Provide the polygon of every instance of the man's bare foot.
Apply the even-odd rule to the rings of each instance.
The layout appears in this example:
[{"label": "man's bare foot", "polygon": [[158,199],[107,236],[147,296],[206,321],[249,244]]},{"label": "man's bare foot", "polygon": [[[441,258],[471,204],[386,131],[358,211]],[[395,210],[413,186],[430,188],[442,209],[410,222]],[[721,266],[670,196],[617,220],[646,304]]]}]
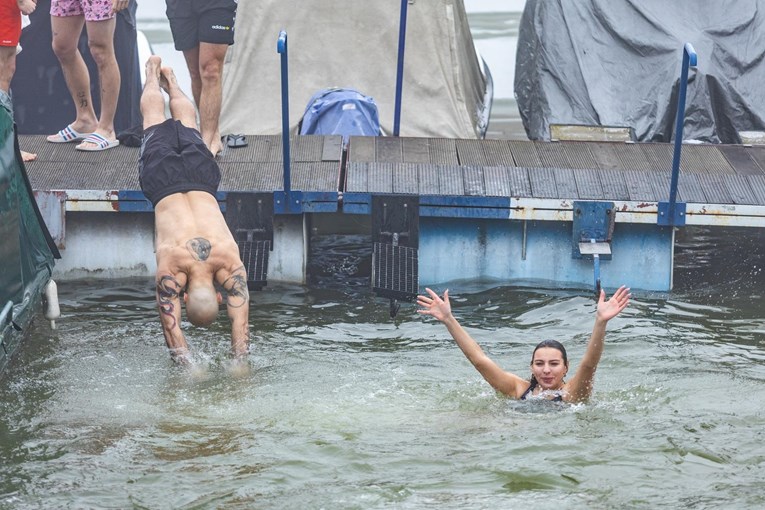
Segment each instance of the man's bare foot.
[{"label": "man's bare foot", "polygon": [[27,152],[22,150],[21,153],[23,163],[24,162],[30,162],[36,160],[37,156],[36,154]]},{"label": "man's bare foot", "polygon": [[161,69],[161,57],[155,55],[151,55],[147,61],[145,66],[146,78],[152,77],[156,78],[161,83],[160,79],[161,77],[160,71]]},{"label": "man's bare foot", "polygon": [[177,79],[172,68],[166,66],[161,68],[161,74],[160,83],[165,91],[169,93],[171,89],[175,89],[179,87],[178,84]]}]

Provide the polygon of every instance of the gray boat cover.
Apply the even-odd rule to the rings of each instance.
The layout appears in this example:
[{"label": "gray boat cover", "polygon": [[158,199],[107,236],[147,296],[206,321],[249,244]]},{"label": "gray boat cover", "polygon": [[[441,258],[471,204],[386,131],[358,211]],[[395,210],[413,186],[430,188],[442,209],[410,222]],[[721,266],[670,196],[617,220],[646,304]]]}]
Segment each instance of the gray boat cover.
[{"label": "gray boat cover", "polygon": [[699,65],[689,73],[683,138],[713,143],[741,143],[739,132],[765,130],[765,0],[527,0],[520,24],[515,77],[515,95],[528,138],[535,140],[550,140],[549,124],[570,124],[633,127],[637,141],[670,142],[673,138],[684,43],[692,43]]},{"label": "gray boat cover", "polygon": [[[290,125],[293,133],[311,97],[320,90],[333,87],[352,88],[374,99],[378,106],[382,130],[389,135],[393,130],[397,59],[401,0],[350,1],[328,0],[259,0],[239,2],[236,23],[235,44],[229,48],[224,69],[221,133],[276,134],[282,132],[280,55],[277,51],[278,34],[283,28],[288,34]],[[486,84],[474,46],[462,0],[409,0],[400,135],[429,137],[476,138],[479,133],[479,118],[485,107]]]}]

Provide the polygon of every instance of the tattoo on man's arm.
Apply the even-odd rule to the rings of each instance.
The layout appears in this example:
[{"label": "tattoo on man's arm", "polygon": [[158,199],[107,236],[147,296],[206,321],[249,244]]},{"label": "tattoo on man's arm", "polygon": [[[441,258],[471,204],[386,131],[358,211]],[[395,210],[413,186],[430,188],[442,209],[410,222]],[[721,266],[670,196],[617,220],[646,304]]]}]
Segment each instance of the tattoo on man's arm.
[{"label": "tattoo on man's arm", "polygon": [[211,250],[211,244],[206,238],[197,237],[187,241],[186,246],[189,251],[195,259],[201,261],[205,261],[209,258]]},{"label": "tattoo on man's arm", "polygon": [[161,314],[171,319],[169,330],[175,328],[177,324],[175,316],[175,302],[180,297],[181,286],[173,276],[166,275],[161,277],[157,284],[157,301],[160,313]]},{"label": "tattoo on man's arm", "polygon": [[223,285],[227,292],[228,298],[228,305],[235,308],[241,307],[247,303],[249,298],[249,292],[247,287],[246,274],[243,266],[238,269],[228,278],[224,281]]}]

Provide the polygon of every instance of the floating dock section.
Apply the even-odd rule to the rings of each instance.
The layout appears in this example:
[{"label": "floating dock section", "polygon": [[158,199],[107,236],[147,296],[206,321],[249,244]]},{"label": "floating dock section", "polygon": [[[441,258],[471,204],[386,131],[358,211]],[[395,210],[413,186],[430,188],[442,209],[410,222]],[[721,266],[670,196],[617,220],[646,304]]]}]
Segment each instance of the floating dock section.
[{"label": "floating dock section", "polygon": [[[676,198],[679,207],[670,219],[661,204],[669,200],[673,157],[672,144],[570,141],[553,142],[387,137],[351,137],[345,151],[340,136],[296,136],[291,139],[289,188],[285,187],[282,136],[247,136],[248,147],[227,150],[219,159],[222,175],[218,199],[252,273],[251,284],[256,288],[269,280],[305,283],[313,217],[329,224],[364,214],[373,245],[372,286],[378,294],[395,299],[410,298],[420,287],[467,279],[492,279],[507,285],[544,281],[551,286],[579,287],[628,285],[634,289],[665,291],[672,288],[674,232],[686,225],[765,227],[765,146],[683,144]],[[69,144],[49,144],[40,136],[20,136],[22,147],[38,154],[38,160],[27,165],[29,177],[63,257],[55,267],[58,279],[88,276],[148,276],[154,274],[153,214],[138,185],[138,149],[121,147],[98,153],[82,153]]]}]

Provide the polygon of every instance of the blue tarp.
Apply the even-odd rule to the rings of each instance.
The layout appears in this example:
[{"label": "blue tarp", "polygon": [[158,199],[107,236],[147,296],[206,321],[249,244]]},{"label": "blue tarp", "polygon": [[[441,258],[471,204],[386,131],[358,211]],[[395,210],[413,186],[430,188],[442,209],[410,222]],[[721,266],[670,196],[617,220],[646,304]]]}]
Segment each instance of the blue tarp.
[{"label": "blue tarp", "polygon": [[300,135],[342,135],[344,144],[347,144],[349,136],[377,136],[381,133],[377,106],[373,98],[366,96],[351,88],[332,88],[321,90],[312,96],[304,113],[300,129]]}]

